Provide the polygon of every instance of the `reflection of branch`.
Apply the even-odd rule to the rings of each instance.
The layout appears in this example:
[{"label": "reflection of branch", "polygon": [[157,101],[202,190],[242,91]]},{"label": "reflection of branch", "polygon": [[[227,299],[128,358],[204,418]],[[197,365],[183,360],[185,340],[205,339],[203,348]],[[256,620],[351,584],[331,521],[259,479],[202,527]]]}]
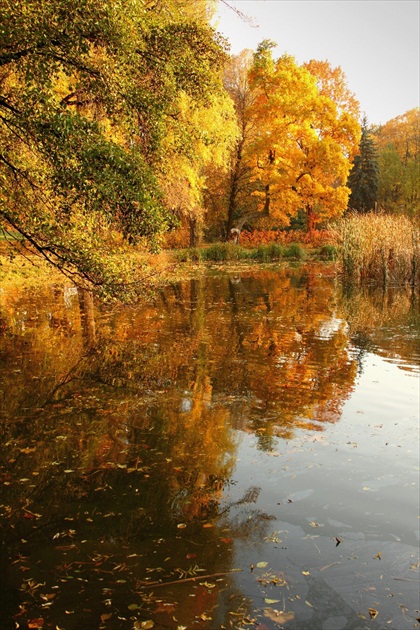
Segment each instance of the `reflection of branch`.
[{"label": "reflection of branch", "polygon": [[252,486],[247,490],[242,498],[237,501],[229,504],[223,511],[219,513],[219,516],[225,513],[229,510],[234,506],[239,505],[251,503],[255,503],[257,501],[261,488]]},{"label": "reflection of branch", "polygon": [[180,579],[167,582],[154,582],[140,586],[142,589],[154,587],[155,588],[183,583],[199,580],[204,580],[223,576],[242,571],[242,569],[232,569],[232,570],[224,572],[215,573],[206,575],[201,575],[188,578]]},{"label": "reflection of branch", "polygon": [[49,395],[45,400],[42,406],[43,407],[51,402],[54,396],[59,389],[67,384],[73,380],[76,380],[72,376],[74,372],[78,369],[81,363],[91,355],[94,351],[93,347],[87,353],[83,354],[74,366],[70,370],[61,380],[54,388]]}]

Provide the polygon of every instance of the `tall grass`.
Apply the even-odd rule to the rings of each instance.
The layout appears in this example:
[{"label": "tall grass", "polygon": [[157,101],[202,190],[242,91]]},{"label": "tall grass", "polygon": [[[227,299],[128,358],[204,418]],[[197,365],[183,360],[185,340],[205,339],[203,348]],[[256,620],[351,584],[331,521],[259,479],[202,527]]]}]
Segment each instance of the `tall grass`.
[{"label": "tall grass", "polygon": [[341,261],[344,274],[360,282],[372,281],[385,286],[389,283],[396,284],[403,284],[408,283],[414,285],[420,283],[420,229],[414,222],[405,216],[369,214],[352,214],[341,220],[338,227],[342,242],[341,247]]},{"label": "tall grass", "polygon": [[210,261],[214,262],[235,261],[244,261],[275,262],[283,259],[302,260],[306,257],[306,252],[303,246],[298,243],[292,243],[286,246],[283,246],[277,243],[272,243],[265,245],[260,245],[254,248],[246,248],[230,243],[217,243],[206,247],[177,250],[176,258],[179,262],[196,261]]}]

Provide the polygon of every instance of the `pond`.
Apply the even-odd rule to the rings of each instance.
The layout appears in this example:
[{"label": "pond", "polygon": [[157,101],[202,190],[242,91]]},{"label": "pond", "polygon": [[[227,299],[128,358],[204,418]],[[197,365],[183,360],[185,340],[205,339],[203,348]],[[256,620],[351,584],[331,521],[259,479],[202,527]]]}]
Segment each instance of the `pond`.
[{"label": "pond", "polygon": [[406,289],[358,290],[342,286],[329,266],[216,271],[165,288],[153,302],[134,307],[94,303],[73,287],[0,291],[0,418],[1,628],[37,628],[62,630],[167,629],[350,630],[419,628],[419,309],[418,298]]}]

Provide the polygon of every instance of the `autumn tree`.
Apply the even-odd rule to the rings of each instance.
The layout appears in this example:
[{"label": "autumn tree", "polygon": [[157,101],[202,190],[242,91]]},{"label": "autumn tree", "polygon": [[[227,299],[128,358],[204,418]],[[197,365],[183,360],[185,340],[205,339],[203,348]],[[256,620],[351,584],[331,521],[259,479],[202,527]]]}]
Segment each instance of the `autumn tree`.
[{"label": "autumn tree", "polygon": [[379,173],[378,194],[378,202],[381,208],[393,212],[403,212],[410,215],[414,215],[418,212],[420,197],[420,168],[419,163],[420,157],[420,112],[419,108],[415,108],[389,121],[385,125],[374,127],[372,131],[378,150]]},{"label": "autumn tree", "polygon": [[354,156],[352,169],[348,181],[348,185],[351,190],[351,194],[349,200],[349,208],[362,212],[367,212],[374,209],[377,201],[377,197],[379,181],[378,157],[375,142],[368,128],[366,116],[362,122],[362,132],[360,141],[358,154]]},{"label": "autumn tree", "polygon": [[[2,228],[21,236],[37,252],[72,278],[112,292],[123,281],[121,265],[112,265],[108,256],[120,241],[120,234],[128,241],[154,245],[158,236],[172,221],[172,208],[165,205],[165,192],[161,188],[162,164],[168,132],[176,120],[181,103],[187,99],[191,108],[213,109],[221,92],[220,71],[225,58],[224,45],[205,20],[207,10],[214,3],[200,2],[201,13],[197,19],[181,0],[163,0],[159,3],[130,1],[122,3],[110,3],[103,0],[76,0],[71,5],[63,0],[13,2],[0,0],[2,23],[0,34],[0,176],[2,183],[0,198],[0,217]],[[186,153],[177,146],[170,156]],[[181,132],[190,141],[187,127]]]},{"label": "autumn tree", "polygon": [[253,165],[253,179],[257,185],[253,194],[258,198],[261,216],[267,216],[281,225],[286,225],[302,208],[308,216],[308,228],[312,229],[318,222],[342,214],[346,208],[349,191],[346,185],[351,159],[357,147],[360,127],[354,115],[356,102],[344,88],[342,73],[326,75],[327,64],[316,65],[313,61],[307,67],[298,65],[292,56],[284,55],[275,61],[272,56],[272,42],[263,42],[256,52],[250,78],[252,87],[258,91],[253,108],[253,114],[259,123],[258,135],[252,145],[250,159]]},{"label": "autumn tree", "polygon": [[360,132],[358,120],[358,103],[348,88],[341,68],[333,68],[326,62],[312,61],[300,67],[292,56],[284,55],[275,61],[273,54],[274,43],[267,40],[261,43],[252,59],[246,51],[232,61],[225,74],[225,84],[234,102],[241,134],[233,155],[226,197],[228,230],[234,223],[239,228],[245,223],[265,222],[269,226],[286,227],[300,211],[306,212],[308,228],[312,229],[319,222],[342,214],[347,206],[349,190],[346,186],[351,160],[357,148]]}]

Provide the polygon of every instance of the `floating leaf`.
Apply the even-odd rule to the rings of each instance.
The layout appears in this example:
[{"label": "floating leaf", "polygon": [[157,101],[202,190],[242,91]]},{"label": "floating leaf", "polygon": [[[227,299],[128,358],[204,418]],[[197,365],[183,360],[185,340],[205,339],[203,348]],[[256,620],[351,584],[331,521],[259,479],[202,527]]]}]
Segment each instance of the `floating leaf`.
[{"label": "floating leaf", "polygon": [[213,526],[213,524],[211,523],[205,523],[203,526],[203,528],[212,528]]},{"label": "floating leaf", "polygon": [[380,552],[374,556],[373,559],[381,559],[382,553]]},{"label": "floating leaf", "polygon": [[133,603],[133,604],[128,605],[128,609],[132,611],[137,610],[141,608],[138,604]]},{"label": "floating leaf", "polygon": [[102,614],[101,617],[101,622],[105,622],[106,621],[112,617],[112,613],[105,613],[107,614]]},{"label": "floating leaf", "polygon": [[28,628],[33,629],[37,629],[42,628],[44,623],[44,619],[42,618],[38,618],[36,619],[28,620]]},{"label": "floating leaf", "polygon": [[266,604],[270,604],[270,605],[274,604],[279,603],[280,600],[265,598],[264,601]]},{"label": "floating leaf", "polygon": [[378,611],[372,608],[369,608],[369,615],[371,619],[375,619],[378,615]]},{"label": "floating leaf", "polygon": [[265,568],[268,564],[268,562],[260,562],[255,565],[259,568]]},{"label": "floating leaf", "polygon": [[314,528],[321,527],[324,525],[318,523],[314,521],[309,521],[309,525]]},{"label": "floating leaf", "polygon": [[186,524],[182,523],[178,524],[177,527],[178,529],[182,529],[186,528]]},{"label": "floating leaf", "polygon": [[306,570],[302,571],[302,574],[306,576],[307,576],[311,575],[309,571],[304,571]]},{"label": "floating leaf", "polygon": [[266,617],[274,621],[279,624],[283,624],[293,620],[295,616],[293,612],[278,611],[278,610],[270,608],[266,608],[263,612]]}]

